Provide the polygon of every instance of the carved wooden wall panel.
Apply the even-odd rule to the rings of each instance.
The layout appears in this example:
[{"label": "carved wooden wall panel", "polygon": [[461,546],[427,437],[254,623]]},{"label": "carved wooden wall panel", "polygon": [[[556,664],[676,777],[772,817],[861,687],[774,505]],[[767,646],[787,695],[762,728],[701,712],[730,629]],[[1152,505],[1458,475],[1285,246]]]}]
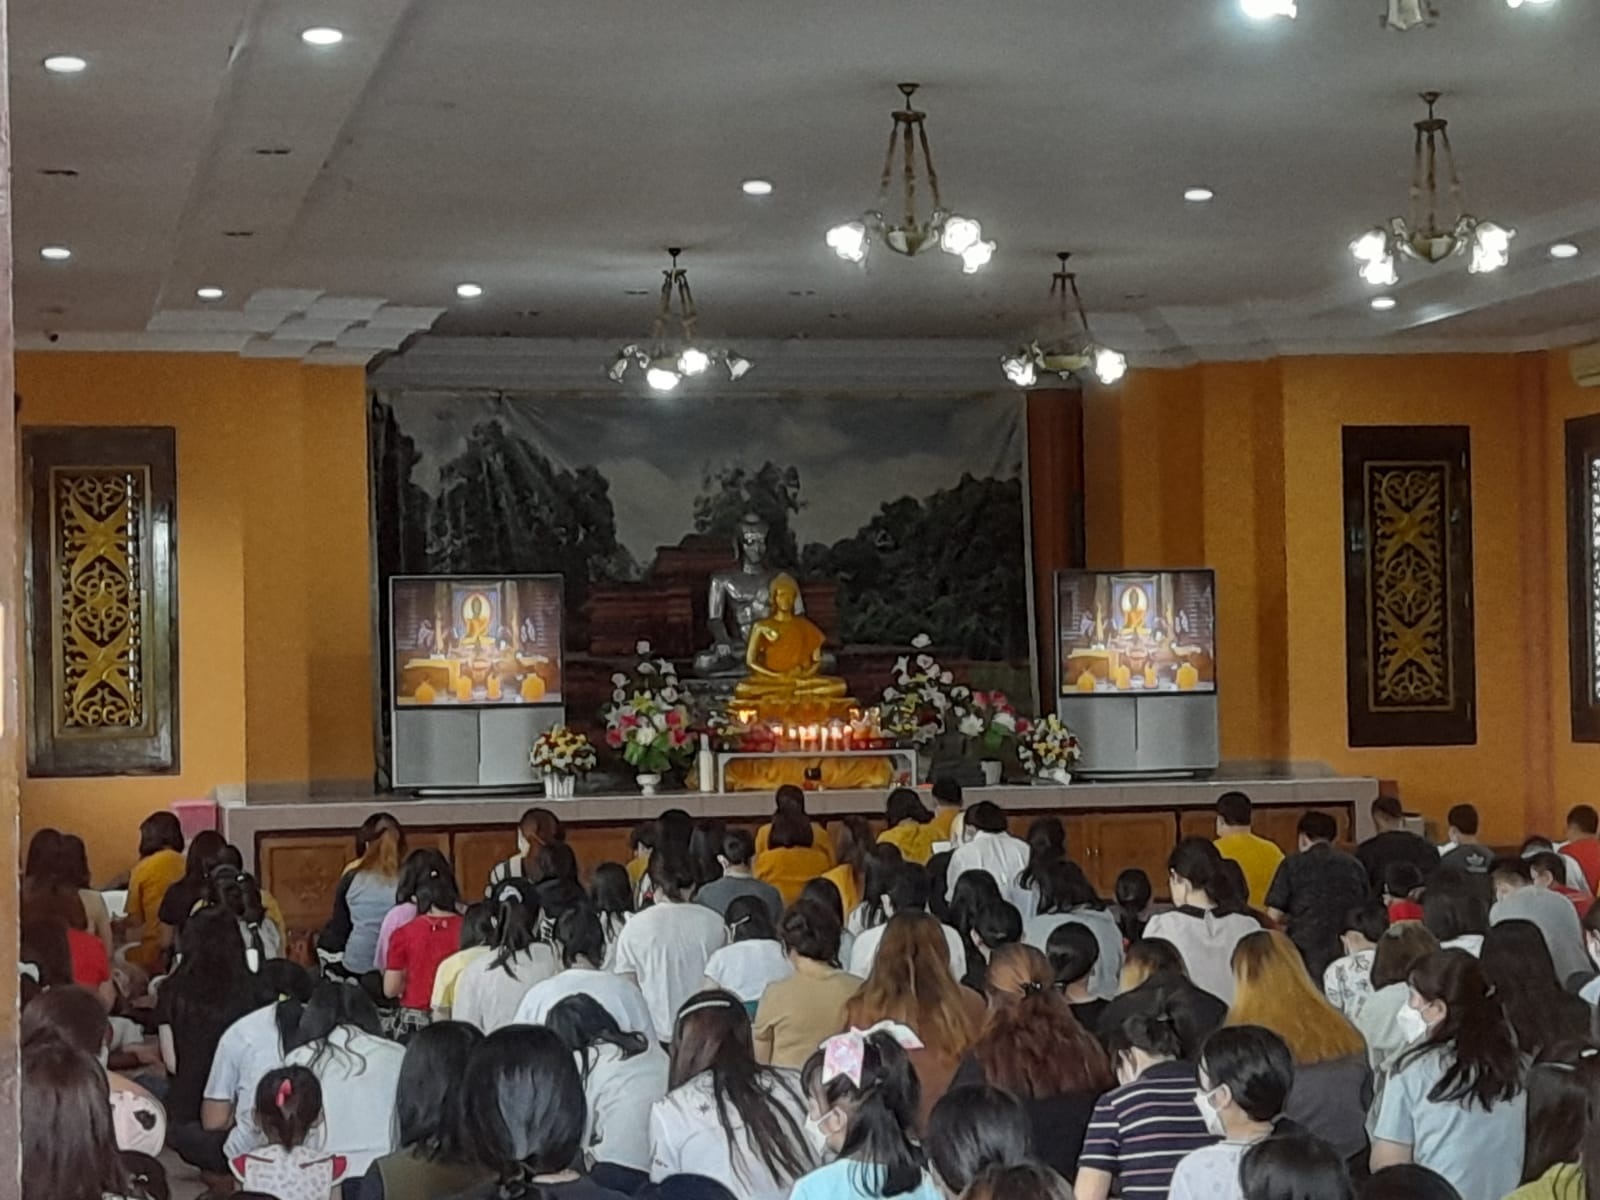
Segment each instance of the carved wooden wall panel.
[{"label": "carved wooden wall panel", "polygon": [[1569,668],[1572,739],[1581,742],[1600,742],[1600,414],[1566,422],[1566,467],[1569,629]]},{"label": "carved wooden wall panel", "polygon": [[28,752],[29,774],[51,776],[172,773],[179,769],[178,720],[175,440],[172,429],[75,428],[24,430],[26,487],[29,696],[31,700]]},{"label": "carved wooden wall panel", "polygon": [[1343,431],[1346,562],[1346,648],[1349,742],[1351,746],[1472,744],[1476,742],[1469,433],[1466,427],[1348,427]]}]

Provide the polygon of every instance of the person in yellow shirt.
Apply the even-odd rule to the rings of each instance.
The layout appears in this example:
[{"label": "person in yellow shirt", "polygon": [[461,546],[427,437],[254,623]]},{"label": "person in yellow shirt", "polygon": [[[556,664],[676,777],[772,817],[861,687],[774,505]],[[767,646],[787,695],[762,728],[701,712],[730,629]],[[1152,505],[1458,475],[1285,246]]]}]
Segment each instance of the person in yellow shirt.
[{"label": "person in yellow shirt", "polygon": [[808,882],[819,877],[832,867],[832,857],[815,844],[812,826],[803,811],[790,807],[779,809],[772,822],[767,849],[757,855],[754,872],[755,878],[777,887],[786,907],[795,901]]},{"label": "person in yellow shirt", "polygon": [[838,889],[847,918],[862,901],[868,859],[872,856],[876,840],[870,823],[862,816],[849,816],[840,821],[840,835],[837,841],[838,865],[822,875]]},{"label": "person in yellow shirt", "polygon": [[936,802],[935,811],[929,823],[933,842],[953,842],[953,823],[962,812],[964,803],[962,787],[957,780],[949,776],[942,776],[932,782],[932,794]]},{"label": "person in yellow shirt", "polygon": [[903,860],[925,866],[931,857],[933,844],[938,838],[930,823],[932,816],[923,805],[917,793],[909,788],[899,787],[889,793],[886,803],[886,828],[878,837],[878,842],[891,844],[900,850]]},{"label": "person in yellow shirt", "polygon": [[[784,784],[777,789],[775,797],[775,815],[790,807],[806,817],[805,792],[800,788],[791,784]],[[826,855],[831,867],[836,860],[834,848],[826,828],[820,823],[811,821],[812,845]],[[756,835],[756,851],[758,856],[768,850],[774,824],[770,821],[759,828]]]},{"label": "person in yellow shirt", "polygon": [[656,844],[658,828],[655,822],[647,821],[635,827],[630,834],[630,845],[631,857],[626,865],[629,881],[636,895],[646,872],[651,854]]},{"label": "person in yellow shirt", "polygon": [[138,939],[126,954],[130,961],[153,972],[160,968],[164,945],[163,928],[158,916],[161,902],[169,887],[184,876],[186,867],[183,833],[177,816],[168,810],[151,813],[140,825],[139,859],[130,874],[125,919],[121,924],[123,937]]},{"label": "person in yellow shirt", "polygon": [[1252,802],[1243,792],[1233,791],[1220,796],[1217,803],[1217,835],[1214,846],[1222,857],[1237,862],[1244,873],[1249,892],[1249,904],[1259,910],[1265,905],[1267,893],[1278,867],[1285,858],[1284,851],[1275,843],[1251,832]]}]

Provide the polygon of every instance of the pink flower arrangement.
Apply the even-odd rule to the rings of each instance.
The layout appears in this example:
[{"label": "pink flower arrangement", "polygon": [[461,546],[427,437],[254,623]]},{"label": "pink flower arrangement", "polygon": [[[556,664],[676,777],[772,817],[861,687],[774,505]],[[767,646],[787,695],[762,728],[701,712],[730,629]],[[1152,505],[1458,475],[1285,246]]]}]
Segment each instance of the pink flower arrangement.
[{"label": "pink flower arrangement", "polygon": [[692,719],[673,666],[667,659],[651,659],[649,643],[640,643],[640,658],[631,677],[623,672],[613,676],[613,702],[605,711],[607,745],[621,752],[624,759],[642,773],[658,774],[687,760],[692,752]]}]

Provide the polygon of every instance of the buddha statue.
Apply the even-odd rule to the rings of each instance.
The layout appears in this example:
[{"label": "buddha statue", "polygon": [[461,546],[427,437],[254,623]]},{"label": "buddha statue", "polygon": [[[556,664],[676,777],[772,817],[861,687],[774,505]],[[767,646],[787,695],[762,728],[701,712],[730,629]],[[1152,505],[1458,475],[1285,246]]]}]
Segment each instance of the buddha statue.
[{"label": "buddha statue", "polygon": [[[732,540],[737,561],[733,568],[714,573],[709,582],[707,627],[712,639],[712,647],[695,658],[696,673],[704,677],[738,677],[746,664],[737,647],[747,647],[755,623],[771,614],[770,594],[778,572],[766,564],[769,526],[753,513],[746,513]],[[793,613],[804,614],[804,605],[796,587]]]},{"label": "buddha statue", "polygon": [[817,625],[796,612],[800,588],[792,577],[780,572],[772,582],[768,597],[771,615],[756,621],[749,635],[745,659],[748,675],[736,685],[735,700],[755,707],[763,718],[791,715],[816,721],[849,709],[846,681],[822,674],[825,635]]},{"label": "buddha statue", "polygon": [[487,604],[482,594],[474,593],[466,599],[463,605],[463,636],[459,644],[464,648],[488,649],[492,644],[492,640],[489,636],[491,619]]}]

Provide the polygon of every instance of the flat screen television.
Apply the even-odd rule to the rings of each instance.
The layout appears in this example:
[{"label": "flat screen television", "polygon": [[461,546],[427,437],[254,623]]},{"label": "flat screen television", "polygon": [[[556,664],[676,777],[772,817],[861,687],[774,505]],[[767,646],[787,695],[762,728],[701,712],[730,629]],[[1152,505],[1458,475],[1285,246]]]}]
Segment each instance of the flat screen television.
[{"label": "flat screen television", "polygon": [[1183,570],[1069,570],[1057,572],[1057,663],[1062,697],[1122,697],[1145,695],[1216,695],[1215,574],[1207,569]]},{"label": "flat screen television", "polygon": [[390,637],[393,705],[397,711],[561,707],[564,689],[562,653],[563,579],[559,576],[451,576],[394,576],[390,582]]}]

